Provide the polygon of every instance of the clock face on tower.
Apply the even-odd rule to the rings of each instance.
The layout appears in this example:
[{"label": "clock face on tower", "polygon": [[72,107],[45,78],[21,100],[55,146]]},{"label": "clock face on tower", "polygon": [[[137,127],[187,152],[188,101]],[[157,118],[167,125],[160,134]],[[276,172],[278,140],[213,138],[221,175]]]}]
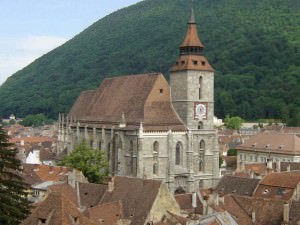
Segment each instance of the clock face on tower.
[{"label": "clock face on tower", "polygon": [[207,103],[205,103],[195,102],[194,107],[194,115],[195,119],[200,120],[207,119]]}]

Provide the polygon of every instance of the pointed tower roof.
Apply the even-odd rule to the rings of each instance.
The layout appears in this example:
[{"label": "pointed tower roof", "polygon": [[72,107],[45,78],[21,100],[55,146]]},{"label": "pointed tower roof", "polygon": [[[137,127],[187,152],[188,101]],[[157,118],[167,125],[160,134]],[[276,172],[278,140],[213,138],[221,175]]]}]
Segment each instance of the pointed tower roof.
[{"label": "pointed tower roof", "polygon": [[199,36],[198,36],[194,13],[193,9],[192,8],[190,19],[188,23],[187,22],[188,26],[186,35],[181,45],[180,46],[180,55],[177,60],[175,65],[171,68],[171,71],[193,70],[197,70],[214,71],[214,70],[208,62],[206,58],[202,54],[203,49],[204,47],[200,40]]},{"label": "pointed tower roof", "polygon": [[188,23],[188,27],[187,32],[185,38],[180,47],[199,47],[202,49],[204,47],[200,40],[198,35],[197,30],[194,13],[194,11],[195,10],[191,9],[191,14],[190,19]]}]

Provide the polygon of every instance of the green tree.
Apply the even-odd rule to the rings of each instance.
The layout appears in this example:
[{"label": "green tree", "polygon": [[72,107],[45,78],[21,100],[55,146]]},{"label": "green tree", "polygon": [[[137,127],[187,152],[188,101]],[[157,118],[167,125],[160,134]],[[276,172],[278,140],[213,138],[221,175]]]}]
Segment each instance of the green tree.
[{"label": "green tree", "polygon": [[229,149],[227,152],[227,156],[237,156],[237,150],[235,149]]},{"label": "green tree", "polygon": [[62,162],[59,163],[59,165],[71,167],[75,168],[81,171],[87,177],[89,182],[94,183],[99,183],[103,182],[108,175],[108,164],[105,156],[103,151],[94,149],[88,146],[86,142],[82,141],[75,148],[71,153],[64,158]]},{"label": "green tree", "polygon": [[17,150],[12,144],[8,142],[8,137],[7,135],[0,125],[0,224],[13,225],[20,224],[21,221],[26,218],[30,211],[29,201],[27,200],[27,196],[26,191],[27,187],[22,178],[18,174],[21,170],[21,162],[16,158]]},{"label": "green tree", "polygon": [[19,123],[22,124],[24,126],[31,126],[36,127],[41,126],[47,124],[51,124],[53,121],[43,114],[41,112],[40,114],[32,115],[28,115]]},{"label": "green tree", "polygon": [[243,119],[239,117],[232,117],[226,116],[224,123],[227,128],[231,129],[238,130],[240,129],[243,122]]}]

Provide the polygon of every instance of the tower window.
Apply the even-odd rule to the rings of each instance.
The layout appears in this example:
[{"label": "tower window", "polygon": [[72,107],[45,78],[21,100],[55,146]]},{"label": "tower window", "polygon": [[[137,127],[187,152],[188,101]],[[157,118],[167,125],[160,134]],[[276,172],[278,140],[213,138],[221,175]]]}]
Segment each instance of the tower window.
[{"label": "tower window", "polygon": [[163,93],[163,89],[161,87],[160,91],[161,95]]},{"label": "tower window", "polygon": [[199,78],[199,99],[201,99],[202,95],[202,87],[203,79],[201,75]]},{"label": "tower window", "polygon": [[201,120],[198,124],[198,129],[203,129],[203,122]]},{"label": "tower window", "polygon": [[199,147],[201,151],[202,150],[205,150],[205,142],[206,141],[202,140],[201,139]]}]

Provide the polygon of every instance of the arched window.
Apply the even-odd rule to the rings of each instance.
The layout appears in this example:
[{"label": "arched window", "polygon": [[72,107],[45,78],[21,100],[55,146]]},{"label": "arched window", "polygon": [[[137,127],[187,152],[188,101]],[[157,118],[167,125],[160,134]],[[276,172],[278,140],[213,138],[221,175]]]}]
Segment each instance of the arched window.
[{"label": "arched window", "polygon": [[203,140],[201,140],[199,144],[199,171],[203,171],[204,169],[204,157],[205,145],[205,141]]},{"label": "arched window", "polygon": [[159,144],[156,140],[153,144],[153,152],[154,154],[158,154],[159,150]]},{"label": "arched window", "polygon": [[182,161],[182,146],[181,142],[177,142],[176,146],[176,150],[175,163],[177,165],[181,165]]},{"label": "arched window", "polygon": [[201,121],[199,121],[198,125],[198,129],[203,129],[203,122]]},{"label": "arched window", "polygon": [[203,140],[201,140],[199,146],[200,151],[201,150],[205,150],[205,141]]},{"label": "arched window", "polygon": [[153,165],[153,173],[154,175],[158,175],[158,163],[155,162]]},{"label": "arched window", "polygon": [[201,155],[200,154],[199,165],[199,171],[203,171],[203,159],[201,159]]}]

